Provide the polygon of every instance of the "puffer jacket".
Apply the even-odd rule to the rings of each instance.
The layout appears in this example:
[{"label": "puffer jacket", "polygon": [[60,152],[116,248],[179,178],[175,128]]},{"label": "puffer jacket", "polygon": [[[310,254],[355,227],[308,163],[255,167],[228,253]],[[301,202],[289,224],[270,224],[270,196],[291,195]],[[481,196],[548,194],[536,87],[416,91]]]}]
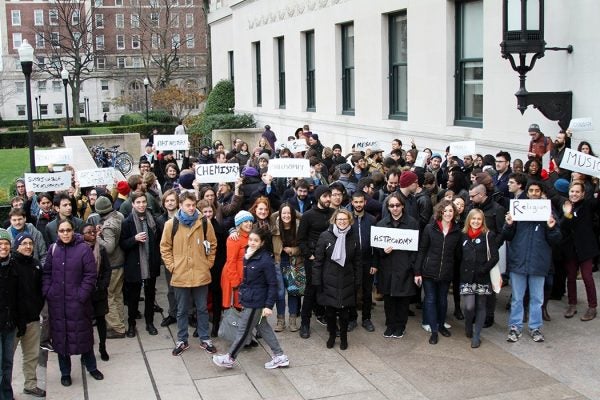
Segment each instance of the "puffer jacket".
[{"label": "puffer jacket", "polygon": [[244,258],[243,280],[239,290],[240,292],[240,301],[243,306],[247,308],[265,308],[273,309],[277,297],[278,285],[276,276],[274,260],[270,252],[263,248],[254,253],[249,259]]},{"label": "puffer jacket", "polygon": [[461,251],[461,239],[462,235],[457,224],[454,222],[445,236],[436,220],[426,226],[420,238],[418,257],[415,266],[415,275],[433,279],[437,281],[443,281],[448,282],[452,281],[454,272],[454,265],[460,263]]},{"label": "puffer jacket", "polygon": [[463,233],[461,238],[462,258],[460,269],[460,283],[474,283],[491,285],[491,281],[489,272],[499,261],[498,245],[494,233],[490,231],[487,235],[490,253],[490,258],[488,261],[486,239],[486,233],[481,233],[479,236],[472,240],[467,234]]},{"label": "puffer jacket", "polygon": [[511,225],[505,224],[502,232],[504,239],[510,242],[507,264],[508,271],[523,274],[541,276],[546,276],[550,269],[552,261],[552,246],[557,246],[561,241],[562,235],[557,225],[550,229],[546,222],[536,221],[515,221]]}]

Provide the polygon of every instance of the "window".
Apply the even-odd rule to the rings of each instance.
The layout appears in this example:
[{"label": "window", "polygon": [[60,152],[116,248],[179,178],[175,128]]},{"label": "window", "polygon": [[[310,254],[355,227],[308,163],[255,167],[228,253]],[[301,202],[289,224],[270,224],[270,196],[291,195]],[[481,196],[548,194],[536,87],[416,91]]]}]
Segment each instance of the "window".
[{"label": "window", "polygon": [[59,80],[53,80],[52,83],[52,88],[54,92],[61,92],[62,90],[62,82]]},{"label": "window", "polygon": [[20,26],[21,24],[21,15],[20,10],[12,10],[11,13],[11,18],[12,26]]},{"label": "window", "polygon": [[193,49],[195,46],[195,40],[194,35],[193,33],[189,33],[187,34],[186,35],[186,47],[190,49]]},{"label": "window", "polygon": [[132,35],[132,49],[139,49],[140,47],[140,40],[139,35]]},{"label": "window", "polygon": [[56,56],[52,56],[51,59],[51,64],[52,68],[60,68],[61,66],[60,57]]},{"label": "window", "polygon": [[159,25],[159,13],[155,12],[154,12],[150,14],[151,25],[155,27],[158,27]]},{"label": "window", "polygon": [[46,92],[46,86],[47,88],[46,81],[39,81],[37,82],[38,92]]},{"label": "window", "polygon": [[24,105],[17,105],[17,115],[20,116],[25,116],[26,114],[26,106]]},{"label": "window", "polygon": [[115,22],[116,28],[123,29],[124,27],[124,14],[116,14],[115,17]]},{"label": "window", "polygon": [[456,99],[455,125],[478,127],[483,127],[483,117],[483,0],[468,2],[456,3],[456,87],[455,91]]},{"label": "window", "polygon": [[101,80],[101,90],[104,91],[108,91],[109,89],[109,81],[107,80]]},{"label": "window", "polygon": [[13,45],[13,49],[17,49],[21,46],[22,42],[22,33],[13,33],[12,35]]},{"label": "window", "polygon": [[63,104],[61,103],[55,103],[54,105],[53,103],[54,113],[56,115],[61,115],[63,112]]},{"label": "window", "polygon": [[37,61],[38,68],[43,69],[45,66],[45,57],[43,56],[38,56],[36,57]]},{"label": "window", "polygon": [[171,5],[176,6],[178,6],[178,0],[171,0]]},{"label": "window", "polygon": [[130,0],[131,5],[134,6],[140,6],[140,1],[138,0]]},{"label": "window", "polygon": [[56,9],[50,9],[49,11],[48,9],[49,21],[50,25],[58,25],[58,10]]},{"label": "window", "polygon": [[101,103],[102,107],[102,112],[110,112],[110,103],[108,102],[103,102]]},{"label": "window", "polygon": [[229,75],[229,79],[233,84],[234,80],[234,53],[233,51],[229,51],[228,53],[228,57]]},{"label": "window", "polygon": [[315,35],[314,31],[308,31],[305,33],[306,49],[306,62],[307,100],[306,107],[307,111],[316,111],[315,81]]},{"label": "window", "polygon": [[73,47],[76,48],[81,48],[81,40],[80,42],[81,36],[81,32],[74,32],[72,33],[73,39]]},{"label": "window", "polygon": [[389,118],[407,120],[407,20],[406,11],[398,13],[390,14],[388,18],[389,30]]},{"label": "window", "polygon": [[117,57],[117,66],[120,70],[121,69],[125,68],[126,65],[125,61],[125,57]]},{"label": "window", "polygon": [[141,57],[133,57],[132,60],[132,67],[135,68],[141,68],[142,66],[142,61]]},{"label": "window", "polygon": [[276,39],[277,43],[278,65],[278,86],[279,108],[284,109],[286,105],[285,77],[285,53],[284,38],[280,37]]},{"label": "window", "polygon": [[140,19],[138,14],[131,14],[131,27],[134,28],[139,28],[140,26]]},{"label": "window", "polygon": [[102,14],[96,14],[95,17],[95,27],[99,29],[103,29],[104,27],[104,15]]},{"label": "window", "polygon": [[103,0],[95,0],[95,7],[102,7],[103,5]]},{"label": "window", "polygon": [[45,47],[45,43],[44,34],[39,32],[35,34],[35,47],[38,48],[43,48]]},{"label": "window", "polygon": [[60,42],[60,39],[59,32],[51,32],[51,36],[50,37],[51,41],[51,45],[54,47],[58,47]]},{"label": "window", "polygon": [[179,28],[179,14],[174,14],[172,15],[171,26],[173,28]]},{"label": "window", "polygon": [[261,71],[261,61],[260,46],[260,42],[254,42],[253,45],[254,49],[255,63],[255,81],[256,89],[255,93],[256,99],[256,105],[260,107],[262,104],[262,94]]},{"label": "window", "polygon": [[123,0],[115,0],[115,6],[123,6]]},{"label": "window", "polygon": [[106,67],[106,61],[105,57],[96,57],[96,68],[99,69],[105,69]]},{"label": "window", "polygon": [[353,23],[341,25],[342,53],[342,113],[346,115],[354,115],[355,105],[355,90],[354,51],[354,34]]},{"label": "window", "polygon": [[150,7],[154,8],[159,7],[159,1],[157,0],[148,0]]},{"label": "window", "polygon": [[151,45],[153,49],[158,49],[160,46],[160,37],[158,34],[154,33],[151,36]]},{"label": "window", "polygon": [[185,0],[185,4],[188,5],[193,5],[193,0]]},{"label": "window", "polygon": [[173,34],[172,39],[172,43],[171,47],[172,49],[176,49],[180,48],[181,45],[180,40],[181,42],[180,36],[178,33],[177,34]]},{"label": "window", "polygon": [[40,115],[48,115],[48,104],[41,104],[39,105],[40,111]]},{"label": "window", "polygon": [[79,103],[79,112],[80,114],[84,114],[85,110],[85,103]]},{"label": "window", "polygon": [[191,13],[187,13],[186,16],[186,27],[189,28],[193,27],[194,23],[194,15]]},{"label": "window", "polygon": [[187,56],[186,59],[186,66],[189,67],[195,67],[196,65],[195,60],[197,59],[193,56]]},{"label": "window", "polygon": [[44,11],[42,10],[34,10],[34,25],[37,26],[43,26],[44,24]]},{"label": "window", "polygon": [[15,84],[16,89],[16,93],[24,93],[25,91],[25,82],[23,81],[16,81]]},{"label": "window", "polygon": [[71,19],[72,25],[78,25],[80,22],[80,10],[76,9],[75,9],[72,14]]},{"label": "window", "polygon": [[117,49],[121,50],[125,49],[125,46],[124,35],[117,35],[116,37],[116,41]]},{"label": "window", "polygon": [[97,35],[96,38],[96,50],[103,50],[105,46],[104,35]]}]

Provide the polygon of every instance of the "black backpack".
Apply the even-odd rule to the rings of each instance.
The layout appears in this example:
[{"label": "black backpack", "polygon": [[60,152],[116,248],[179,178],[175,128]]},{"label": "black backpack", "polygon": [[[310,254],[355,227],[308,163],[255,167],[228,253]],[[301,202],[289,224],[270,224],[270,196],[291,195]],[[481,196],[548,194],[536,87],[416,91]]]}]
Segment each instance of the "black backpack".
[{"label": "black backpack", "polygon": [[[171,240],[172,242],[177,232],[179,225],[179,221],[177,218],[173,218],[173,225],[171,235]],[[202,222],[203,234],[204,240],[206,240],[207,228],[207,221],[206,217],[202,217]]]}]

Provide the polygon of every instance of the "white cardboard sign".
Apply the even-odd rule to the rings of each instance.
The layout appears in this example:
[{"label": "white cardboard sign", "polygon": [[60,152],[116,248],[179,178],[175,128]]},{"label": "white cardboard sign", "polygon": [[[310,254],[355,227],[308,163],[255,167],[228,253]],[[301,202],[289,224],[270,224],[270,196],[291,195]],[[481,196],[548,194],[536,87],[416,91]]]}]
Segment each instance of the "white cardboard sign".
[{"label": "white cardboard sign", "polygon": [[509,212],[514,221],[547,221],[552,213],[551,201],[546,199],[533,200],[529,199],[511,199],[510,202]]},{"label": "white cardboard sign", "polygon": [[308,148],[308,146],[305,139],[300,139],[298,140],[294,140],[282,143],[279,146],[281,149],[286,148],[290,150],[293,153],[306,151]]},{"label": "white cardboard sign", "polygon": [[67,190],[71,185],[71,172],[62,172],[58,173],[25,173],[24,175],[26,191],[41,192]]},{"label": "white cardboard sign", "polygon": [[94,169],[80,170],[76,171],[76,177],[81,187],[87,187],[106,186],[114,184],[114,169],[112,166],[107,168],[98,168]]},{"label": "white cardboard sign", "polygon": [[203,164],[197,165],[195,170],[196,180],[200,183],[210,183],[231,182],[235,182],[239,177],[239,164],[235,163],[226,163],[222,164]]},{"label": "white cardboard sign", "polygon": [[462,159],[466,155],[472,155],[476,153],[476,141],[460,141],[458,142],[452,142],[450,145],[450,153],[452,156],[456,156]]},{"label": "white cardboard sign", "polygon": [[354,151],[366,151],[369,147],[369,149],[380,148],[378,141],[366,139],[362,140],[354,143],[355,149],[354,147]]},{"label": "white cardboard sign", "polygon": [[167,150],[188,150],[189,146],[188,135],[155,135],[154,138],[155,149],[160,151]]},{"label": "white cardboard sign", "polygon": [[62,165],[67,164],[71,164],[73,159],[73,150],[70,148],[56,148],[58,149],[40,150],[35,150],[35,162],[36,166],[47,166],[51,164],[58,164]]},{"label": "white cardboard sign", "polygon": [[566,148],[559,168],[581,173],[592,176],[600,176],[600,158],[595,157],[569,148]]},{"label": "white cardboard sign", "polygon": [[428,153],[423,151],[419,151],[416,158],[414,165],[416,167],[424,167],[427,161]]},{"label": "white cardboard sign", "polygon": [[391,246],[395,250],[419,251],[418,250],[419,230],[414,230],[390,228],[371,226],[371,238],[370,240],[371,246],[384,249]]},{"label": "white cardboard sign", "polygon": [[278,177],[311,177],[309,160],[305,159],[287,158],[281,158],[279,159],[273,159],[269,160],[268,169],[268,174],[275,178]]},{"label": "white cardboard sign", "polygon": [[571,119],[569,127],[570,130],[574,132],[593,131],[593,128],[592,119],[588,117],[586,118],[577,118]]}]

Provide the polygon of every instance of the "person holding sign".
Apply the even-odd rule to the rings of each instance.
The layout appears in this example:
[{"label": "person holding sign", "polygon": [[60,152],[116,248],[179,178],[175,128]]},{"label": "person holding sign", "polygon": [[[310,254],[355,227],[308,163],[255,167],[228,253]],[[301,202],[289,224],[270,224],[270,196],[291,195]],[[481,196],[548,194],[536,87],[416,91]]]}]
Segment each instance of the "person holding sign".
[{"label": "person holding sign", "polygon": [[[543,325],[542,312],[544,301],[544,284],[552,263],[552,246],[559,245],[562,237],[560,230],[556,226],[556,221],[551,214],[547,221],[513,221],[513,217],[509,211],[506,216],[502,234],[505,239],[510,242],[510,249],[507,262],[510,273],[511,290],[512,296],[509,323],[510,330],[507,338],[507,342],[516,342],[522,336],[524,310],[523,301],[526,289],[529,288],[529,313],[528,326],[530,334],[534,342],[544,342],[544,337],[541,331]],[[527,197],[531,200],[541,200],[544,193],[544,187],[540,182],[532,181],[527,185]]]},{"label": "person holding sign", "polygon": [[[392,245],[384,249],[378,248],[374,250],[375,256],[374,271],[377,275],[377,284],[378,292],[384,295],[384,305],[386,330],[383,335],[386,338],[401,338],[404,334],[408,316],[410,299],[416,294],[416,289],[414,273],[414,268],[417,257],[417,253],[413,251],[401,250],[393,250]],[[400,193],[396,192],[386,198],[384,205],[390,213],[376,225],[379,227],[414,230],[418,230],[418,222],[413,218],[404,212],[404,198]]]}]

